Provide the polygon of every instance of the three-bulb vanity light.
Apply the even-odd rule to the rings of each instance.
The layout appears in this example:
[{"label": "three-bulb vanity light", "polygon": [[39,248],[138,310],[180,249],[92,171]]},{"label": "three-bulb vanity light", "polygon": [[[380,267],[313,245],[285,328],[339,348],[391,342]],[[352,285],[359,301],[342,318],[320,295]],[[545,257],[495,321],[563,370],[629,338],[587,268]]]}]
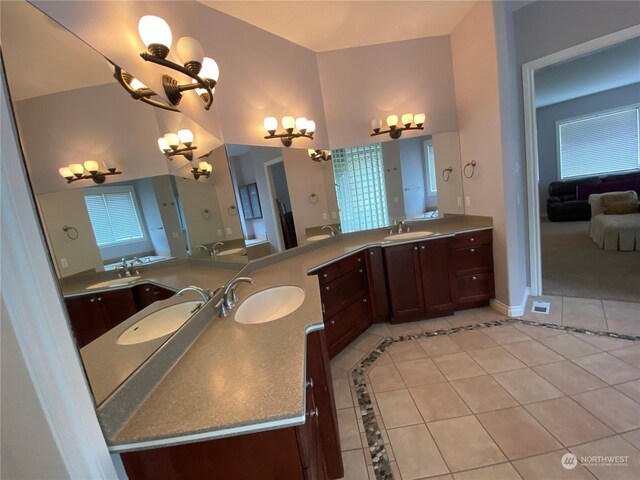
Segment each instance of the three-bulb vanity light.
[{"label": "three-bulb vanity light", "polygon": [[[144,60],[169,68],[190,77],[191,81],[183,84],[171,76],[166,74],[162,78],[163,87],[167,98],[173,106],[178,105],[181,101],[184,91],[195,90],[205,103],[205,109],[209,110],[213,100],[213,93],[219,77],[219,69],[217,64],[213,59],[204,56],[203,48],[197,40],[191,37],[181,37],[176,44],[177,56],[182,65],[171,61],[167,59],[172,43],[172,32],[166,21],[159,17],[150,15],[141,17],[138,26],[139,34],[148,51],[139,54]],[[120,68],[116,66],[114,75],[117,80],[134,98],[163,109],[177,111],[177,109],[151,98],[155,93],[141,82]]]},{"label": "three-bulb vanity light", "polygon": [[59,172],[62,177],[66,179],[69,184],[75,181],[85,179],[92,179],[96,184],[103,184],[106,176],[122,174],[116,168],[112,160],[106,160],[102,163],[107,170],[107,172],[100,172],[98,162],[89,160],[91,161],[85,161],[84,164],[71,164],[67,167],[63,167],[59,169]]},{"label": "three-bulb vanity light", "polygon": [[212,172],[212,165],[205,161],[197,159],[191,161],[192,168],[191,172],[195,180],[197,180],[201,177],[209,178]]},{"label": "three-bulb vanity light", "polygon": [[332,159],[331,151],[329,150],[308,149],[308,153],[311,159],[312,160],[318,162],[324,162],[331,161]]},{"label": "three-bulb vanity light", "polygon": [[381,130],[382,126],[382,121],[379,119],[374,119],[371,123],[373,131],[370,136],[375,136],[389,133],[391,138],[395,139],[399,139],[404,130],[424,130],[423,124],[424,125],[426,117],[424,113],[420,113],[415,115],[408,113],[401,116],[401,126],[398,125],[398,115],[389,115],[386,120],[388,130]]},{"label": "three-bulb vanity light", "polygon": [[[293,139],[303,137],[313,139],[313,135],[315,131],[315,122],[304,117],[300,117],[296,119],[292,116],[286,116],[282,118],[282,125],[286,133],[277,134],[278,122],[275,117],[266,117],[264,120],[264,127],[269,135],[265,136],[264,139],[279,138],[285,147],[291,147]],[[296,131],[294,133],[294,127]]]},{"label": "three-bulb vanity light", "polygon": [[174,155],[182,155],[190,161],[193,159],[193,151],[197,149],[197,146],[193,145],[193,134],[189,129],[178,130],[178,133],[168,133],[158,139],[158,145],[161,152],[165,154],[170,161]]}]

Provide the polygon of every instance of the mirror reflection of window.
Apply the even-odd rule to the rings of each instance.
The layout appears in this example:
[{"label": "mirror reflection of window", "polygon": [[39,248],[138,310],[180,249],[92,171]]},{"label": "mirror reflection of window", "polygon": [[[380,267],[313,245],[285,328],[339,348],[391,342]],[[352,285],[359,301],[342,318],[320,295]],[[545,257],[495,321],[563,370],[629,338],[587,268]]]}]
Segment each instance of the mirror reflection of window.
[{"label": "mirror reflection of window", "polygon": [[427,178],[427,182],[430,194],[437,194],[437,183],[435,165],[435,158],[432,138],[424,141],[424,154],[426,165]]},{"label": "mirror reflection of window", "polygon": [[341,225],[343,233],[379,228],[387,225],[389,220],[384,174],[383,158],[381,144],[375,144],[334,150],[332,154],[335,182],[337,186],[337,196],[340,213]]},{"label": "mirror reflection of window", "polygon": [[243,211],[244,220],[257,219],[262,218],[262,214],[260,202],[257,189],[257,184],[255,183],[250,184],[239,187],[239,193]]},{"label": "mirror reflection of window", "polygon": [[97,243],[99,247],[145,239],[132,187],[117,187],[119,188],[92,189],[90,193],[85,193],[84,197]]}]

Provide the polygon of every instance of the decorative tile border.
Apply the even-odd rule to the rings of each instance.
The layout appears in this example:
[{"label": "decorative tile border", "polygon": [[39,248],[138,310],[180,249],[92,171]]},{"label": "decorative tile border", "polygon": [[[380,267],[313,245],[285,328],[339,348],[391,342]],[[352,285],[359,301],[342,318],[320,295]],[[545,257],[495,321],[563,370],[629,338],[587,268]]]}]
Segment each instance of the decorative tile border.
[{"label": "decorative tile border", "polygon": [[437,336],[448,335],[464,331],[468,331],[519,323],[530,326],[603,337],[636,341],[640,340],[640,336],[621,334],[604,331],[596,331],[574,327],[549,323],[540,323],[528,320],[508,318],[510,319],[500,320],[447,329],[442,329],[434,331],[386,338],[352,370],[352,379],[356,392],[360,414],[362,419],[375,474],[377,480],[394,480],[389,459],[379,425],[375,416],[369,390],[365,377],[366,373],[378,359],[393,343]]}]

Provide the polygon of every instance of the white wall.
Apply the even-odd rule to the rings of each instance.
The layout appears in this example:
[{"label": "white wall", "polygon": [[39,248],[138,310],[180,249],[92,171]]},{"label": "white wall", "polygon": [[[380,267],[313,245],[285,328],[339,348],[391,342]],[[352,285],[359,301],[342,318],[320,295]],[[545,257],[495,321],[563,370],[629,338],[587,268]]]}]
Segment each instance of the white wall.
[{"label": "white wall", "polygon": [[410,218],[420,215],[425,212],[426,206],[437,204],[437,199],[435,194],[430,194],[428,190],[428,183],[425,183],[428,173],[428,169],[424,159],[424,137],[418,137],[418,138],[404,139],[398,143],[400,156],[404,203],[405,207],[405,217]]},{"label": "white wall", "polygon": [[213,168],[212,175],[207,181],[213,184],[217,197],[224,229],[225,236],[227,240],[240,239],[244,237],[240,222],[241,215],[236,205],[236,198],[234,192],[230,169],[225,147],[222,146],[215,149],[208,159]]},{"label": "white wall", "polygon": [[[464,214],[464,207],[462,183],[462,177],[460,159],[460,150],[459,135],[457,131],[434,134],[432,138],[434,149],[436,171],[437,193],[437,203],[440,214],[446,213],[453,214]],[[454,169],[450,174],[446,183],[441,173],[450,166]],[[460,198],[460,204],[457,202]]]}]

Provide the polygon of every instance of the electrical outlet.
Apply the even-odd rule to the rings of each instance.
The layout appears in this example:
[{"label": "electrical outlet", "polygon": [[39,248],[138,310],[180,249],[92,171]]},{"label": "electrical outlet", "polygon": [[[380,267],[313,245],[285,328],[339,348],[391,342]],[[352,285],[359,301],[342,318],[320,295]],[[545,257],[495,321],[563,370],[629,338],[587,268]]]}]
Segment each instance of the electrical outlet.
[{"label": "electrical outlet", "polygon": [[332,219],[337,219],[337,212],[333,211],[331,213]]},{"label": "electrical outlet", "polygon": [[60,261],[61,266],[64,270],[65,269],[69,268],[68,260],[65,258],[61,258]]},{"label": "electrical outlet", "polygon": [[228,227],[227,226],[226,231],[227,235],[231,235],[232,233],[232,229]]},{"label": "electrical outlet", "polygon": [[325,212],[322,214],[323,220],[328,220],[328,216],[326,212]]},{"label": "electrical outlet", "polygon": [[459,196],[457,198],[457,205],[458,207],[462,207],[463,206],[462,202],[462,198],[463,197]]},{"label": "electrical outlet", "polygon": [[466,196],[465,199],[465,206],[470,208],[471,204],[470,196]]},{"label": "electrical outlet", "polygon": [[223,236],[223,232],[222,229],[217,229],[217,235],[219,236]]}]

